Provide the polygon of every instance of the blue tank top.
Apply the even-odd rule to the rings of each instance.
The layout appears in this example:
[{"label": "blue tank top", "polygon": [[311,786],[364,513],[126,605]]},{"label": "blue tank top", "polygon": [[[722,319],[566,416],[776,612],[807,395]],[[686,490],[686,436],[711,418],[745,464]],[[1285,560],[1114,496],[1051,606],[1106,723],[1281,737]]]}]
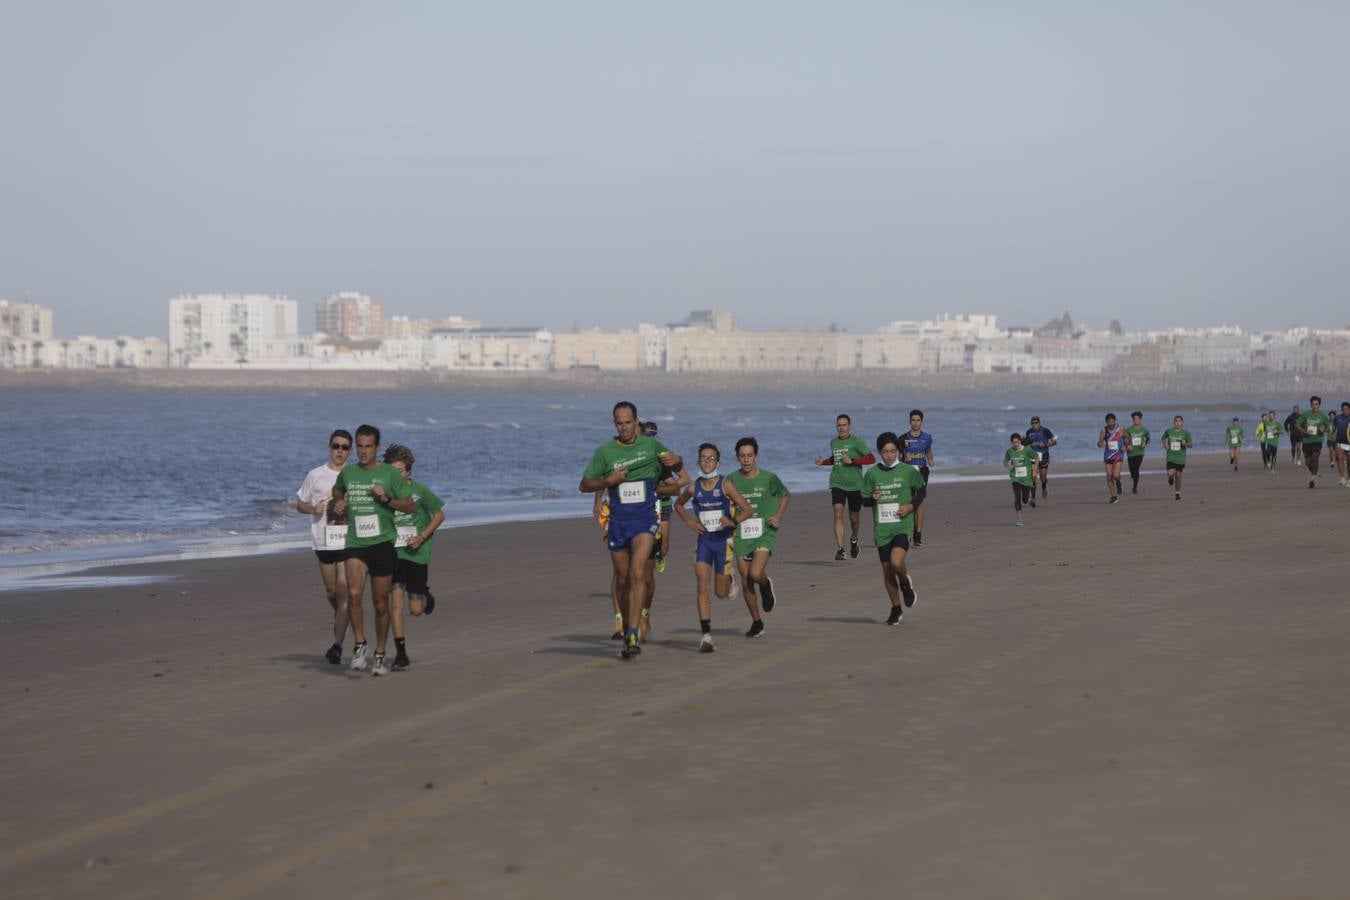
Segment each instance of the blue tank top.
[{"label": "blue tank top", "polygon": [[927,465],[927,456],[932,446],[933,439],[929,433],[921,431],[918,436],[913,435],[909,430],[900,435],[903,461],[919,467]]},{"label": "blue tank top", "polygon": [[[1124,456],[1127,438],[1123,431],[1118,428],[1115,432],[1107,433],[1105,437],[1105,442],[1103,447],[1104,461],[1109,462],[1121,461]],[[1114,441],[1116,448],[1111,447]]]},{"label": "blue tank top", "polygon": [[699,518],[710,536],[718,537],[732,533],[733,528],[723,528],[716,530],[709,528],[704,514],[714,514],[731,518],[730,503],[723,488],[725,476],[719,476],[712,489],[704,490],[702,476],[695,477],[693,501],[695,515]]}]

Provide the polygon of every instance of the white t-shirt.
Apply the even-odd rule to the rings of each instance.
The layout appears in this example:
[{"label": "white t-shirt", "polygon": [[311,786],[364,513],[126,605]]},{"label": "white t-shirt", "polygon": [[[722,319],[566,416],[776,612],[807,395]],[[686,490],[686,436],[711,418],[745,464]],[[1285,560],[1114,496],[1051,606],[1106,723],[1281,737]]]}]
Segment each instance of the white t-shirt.
[{"label": "white t-shirt", "polygon": [[[296,494],[298,499],[314,506],[332,500],[332,491],[340,471],[325,464],[312,469],[305,477]],[[313,548],[317,550],[334,549],[326,541],[326,510],[322,513],[311,514],[311,532]]]}]

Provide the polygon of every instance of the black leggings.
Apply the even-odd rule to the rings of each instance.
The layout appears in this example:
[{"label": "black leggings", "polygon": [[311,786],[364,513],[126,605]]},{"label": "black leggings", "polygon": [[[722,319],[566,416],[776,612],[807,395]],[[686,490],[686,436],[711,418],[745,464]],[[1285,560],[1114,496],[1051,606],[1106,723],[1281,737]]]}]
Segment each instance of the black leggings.
[{"label": "black leggings", "polygon": [[1020,512],[1023,508],[1023,504],[1029,502],[1031,497],[1032,487],[1028,485],[1021,485],[1013,482],[1012,487],[1014,496],[1015,510]]},{"label": "black leggings", "polygon": [[1141,465],[1144,458],[1142,454],[1128,457],[1128,463],[1129,473],[1133,484],[1136,488],[1139,481]]}]

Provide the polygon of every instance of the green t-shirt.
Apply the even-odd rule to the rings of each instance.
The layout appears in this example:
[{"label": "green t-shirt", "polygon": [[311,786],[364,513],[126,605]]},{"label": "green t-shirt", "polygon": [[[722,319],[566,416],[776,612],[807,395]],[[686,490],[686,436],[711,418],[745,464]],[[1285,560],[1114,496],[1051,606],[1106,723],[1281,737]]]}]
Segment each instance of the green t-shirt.
[{"label": "green t-shirt", "polygon": [[855,459],[867,456],[869,452],[867,445],[854,434],[848,438],[842,439],[835,437],[830,443],[833,464],[829,480],[829,486],[843,491],[858,492],[862,486],[862,466],[858,464],[843,465],[840,461],[843,455]]},{"label": "green t-shirt", "polygon": [[334,489],[345,492],[348,509],[347,549],[362,548],[396,540],[395,511],[390,506],[376,501],[371,487],[379,484],[387,495],[395,500],[410,497],[411,488],[404,475],[391,465],[380,463],[368,469],[360,466],[347,466],[339,473]]},{"label": "green t-shirt", "polygon": [[430,536],[414,551],[407,547],[398,544],[406,544],[406,539],[426,529],[436,512],[440,511],[444,505],[441,499],[421,482],[413,481],[410,486],[415,505],[413,513],[395,512],[395,525],[400,534],[396,544],[399,558],[409,562],[428,564],[431,559],[434,533]]},{"label": "green t-shirt", "polygon": [[777,512],[780,498],[790,494],[777,475],[762,469],[751,479],[738,469],[727,478],[741,494],[753,511],[753,515],[741,522],[736,531],[736,540],[742,542],[753,542],[762,536],[777,531],[768,522],[768,518]]},{"label": "green t-shirt", "polygon": [[1240,446],[1245,436],[1244,429],[1240,426],[1233,426],[1231,425],[1226,427],[1226,443],[1231,448]]},{"label": "green t-shirt", "polygon": [[1141,425],[1137,426],[1132,425],[1123,429],[1126,435],[1127,455],[1131,457],[1144,455],[1146,445],[1151,441],[1151,434],[1147,428]]},{"label": "green t-shirt", "polygon": [[1168,428],[1164,433],[1163,438],[1166,450],[1166,462],[1185,465],[1186,460],[1186,445],[1193,442],[1190,433],[1185,429]]},{"label": "green t-shirt", "polygon": [[1275,422],[1268,421],[1257,427],[1260,432],[1260,437],[1262,442],[1268,445],[1278,445],[1281,432],[1279,424]]},{"label": "green t-shirt", "polygon": [[862,479],[862,489],[865,499],[870,499],[876,490],[880,489],[880,498],[873,502],[874,542],[879,547],[885,547],[898,535],[912,536],[914,528],[913,512],[903,516],[899,516],[899,507],[904,504],[912,503],[914,494],[924,488],[923,476],[916,467],[906,463],[899,462],[889,470],[878,465],[868,468]]},{"label": "green t-shirt", "polygon": [[1332,422],[1329,416],[1320,410],[1316,412],[1309,411],[1302,414],[1298,420],[1298,425],[1302,435],[1302,441],[1304,445],[1313,445],[1320,444],[1330,436],[1332,428]]},{"label": "green t-shirt", "polygon": [[628,475],[623,483],[608,488],[611,515],[619,519],[633,519],[656,509],[655,485],[663,469],[658,457],[669,450],[658,441],[644,435],[638,435],[632,444],[623,444],[616,438],[598,447],[583,476],[590,479],[606,478],[614,469],[624,468]]},{"label": "green t-shirt", "polygon": [[1033,486],[1033,467],[1037,460],[1037,454],[1033,449],[1024,446],[1020,449],[1014,449],[1010,447],[1005,450],[1004,462],[1009,464],[1009,475],[1012,483],[1025,486]]}]

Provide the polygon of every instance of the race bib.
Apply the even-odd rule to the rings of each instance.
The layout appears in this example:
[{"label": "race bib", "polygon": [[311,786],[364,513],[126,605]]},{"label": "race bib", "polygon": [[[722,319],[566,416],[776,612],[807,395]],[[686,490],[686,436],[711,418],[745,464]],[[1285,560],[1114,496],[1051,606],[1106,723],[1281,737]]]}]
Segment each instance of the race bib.
[{"label": "race bib", "polygon": [[1131,445],[1137,447],[1142,445],[1142,435],[1131,435]]},{"label": "race bib", "polygon": [[1014,473],[1015,477],[1020,478],[1028,477],[1028,469],[1024,466],[1018,466],[1014,468]]},{"label": "race bib", "polygon": [[1169,447],[1171,451],[1176,452],[1181,451],[1182,447],[1182,442],[1178,440],[1173,440],[1169,442]]},{"label": "race bib", "polygon": [[1309,424],[1306,429],[1306,433],[1309,435],[1314,435],[1318,434],[1318,426],[1315,424]]},{"label": "race bib", "polygon": [[375,515],[366,515],[364,516],[356,516],[354,520],[356,537],[360,539],[374,538],[379,536],[380,532],[380,528],[379,517]]},{"label": "race bib", "polygon": [[762,537],[764,533],[764,519],[757,517],[743,520],[740,526],[740,537],[747,540],[753,540]]},{"label": "race bib", "polygon": [[323,525],[324,535],[323,540],[325,549],[330,550],[336,550],[345,549],[348,529],[347,525]]},{"label": "race bib", "polygon": [[877,520],[879,524],[896,523],[900,521],[901,517],[899,513],[900,503],[877,503]]},{"label": "race bib", "polygon": [[414,526],[396,526],[396,536],[395,547],[398,548],[408,546],[408,542],[418,534],[418,529]]},{"label": "race bib", "polygon": [[1039,463],[1043,459],[1043,455],[1040,451],[1036,451],[1035,454],[1036,459]]},{"label": "race bib", "polygon": [[1111,451],[1117,451],[1119,448],[1119,444],[1118,440],[1113,440],[1108,442],[1108,446]]},{"label": "race bib", "polygon": [[722,512],[715,510],[704,510],[699,512],[699,519],[705,530],[709,532],[714,532],[722,529]]},{"label": "race bib", "polygon": [[1230,437],[1230,445],[1235,446],[1239,445],[1239,439],[1236,437]]},{"label": "race bib", "polygon": [[644,503],[647,499],[647,490],[645,481],[622,482],[618,487],[619,503],[626,504]]}]

